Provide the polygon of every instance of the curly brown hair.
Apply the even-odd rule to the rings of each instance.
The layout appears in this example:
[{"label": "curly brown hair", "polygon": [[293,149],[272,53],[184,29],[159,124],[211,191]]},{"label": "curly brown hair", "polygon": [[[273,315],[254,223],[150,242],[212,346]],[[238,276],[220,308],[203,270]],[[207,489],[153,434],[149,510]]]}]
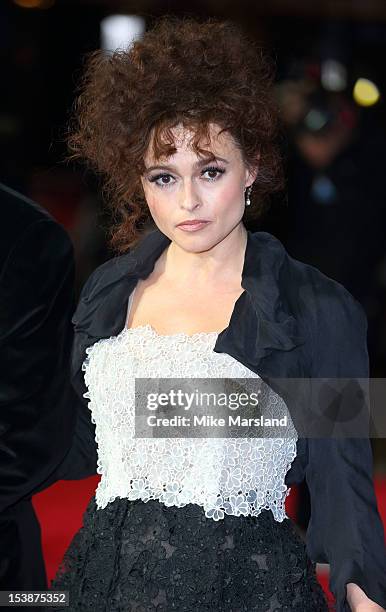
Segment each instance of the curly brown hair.
[{"label": "curly brown hair", "polygon": [[262,48],[256,46],[234,22],[212,19],[202,20],[165,16],[157,21],[155,26],[127,50],[119,50],[109,55],[98,49],[87,56],[68,138],[72,158],[83,158],[103,179],[103,190],[113,214],[111,245],[119,252],[124,252],[138,240],[149,214],[140,179],[145,170],[144,157],[151,142],[156,158],[176,153],[171,129],[178,124],[193,130],[195,135],[192,145],[195,152],[200,155],[208,152],[199,147],[202,140],[209,142],[209,124],[214,123],[231,134],[241,151],[244,161],[249,168],[259,163],[259,171],[250,197],[256,204],[247,208],[248,215],[260,216],[267,207],[267,196],[284,187],[283,169],[278,141],[279,129],[279,116],[273,93],[274,64]]}]

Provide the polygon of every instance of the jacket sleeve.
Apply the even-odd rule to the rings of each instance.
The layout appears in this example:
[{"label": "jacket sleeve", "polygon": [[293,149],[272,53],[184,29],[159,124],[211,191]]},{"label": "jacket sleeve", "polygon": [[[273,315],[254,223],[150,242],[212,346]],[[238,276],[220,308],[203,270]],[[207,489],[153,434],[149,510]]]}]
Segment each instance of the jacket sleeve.
[{"label": "jacket sleeve", "polygon": [[97,445],[95,435],[95,425],[91,420],[91,415],[88,405],[88,400],[83,396],[86,391],[82,368],[82,364],[86,356],[86,348],[93,342],[80,322],[84,316],[88,316],[89,309],[88,302],[88,295],[98,274],[97,268],[90,276],[83,287],[77,307],[72,319],[74,330],[71,354],[70,373],[74,397],[75,415],[75,425],[71,445],[67,454],[56,473],[56,478],[66,480],[80,480],[97,474]]},{"label": "jacket sleeve", "polygon": [[[308,438],[308,461],[306,469],[306,478],[311,498],[311,516],[306,537],[308,554],[313,561],[330,564],[330,589],[336,598],[337,612],[351,611],[346,596],[346,583],[355,582],[371,599],[386,609],[386,556],[383,527],[378,510],[373,481],[373,457],[369,437],[347,438]],[[332,377],[337,378],[369,378],[369,365],[367,347],[367,320],[363,308],[343,286],[337,284],[332,294],[321,298],[314,328],[312,376],[316,378]]]},{"label": "jacket sleeve", "polygon": [[3,267],[0,283],[0,352],[1,358],[0,387],[0,511],[47,486],[48,481],[68,450],[74,425],[74,411],[69,374],[69,364],[72,336],[71,316],[73,311],[74,263],[71,241],[62,227],[51,219],[36,220],[26,228],[13,246]]}]

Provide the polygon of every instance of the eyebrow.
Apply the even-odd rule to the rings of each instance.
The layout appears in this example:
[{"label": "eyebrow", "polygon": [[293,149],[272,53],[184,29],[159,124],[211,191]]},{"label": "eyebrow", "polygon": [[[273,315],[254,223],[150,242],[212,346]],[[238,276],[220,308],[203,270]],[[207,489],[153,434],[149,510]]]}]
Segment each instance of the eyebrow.
[{"label": "eyebrow", "polygon": [[[194,163],[194,168],[198,168],[203,166],[210,162],[221,161],[227,164],[229,163],[229,160],[218,156],[213,157],[209,157],[198,161]],[[144,169],[148,172],[155,170],[168,170],[172,171],[177,172],[177,170],[174,166],[170,165],[171,166],[165,165],[156,165],[154,166],[150,166]]]}]

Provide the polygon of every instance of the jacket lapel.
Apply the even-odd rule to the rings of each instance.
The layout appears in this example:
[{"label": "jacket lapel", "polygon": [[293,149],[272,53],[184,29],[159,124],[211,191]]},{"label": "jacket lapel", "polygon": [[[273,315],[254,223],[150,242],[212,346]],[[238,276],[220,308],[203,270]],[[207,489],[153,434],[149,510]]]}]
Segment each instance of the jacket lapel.
[{"label": "jacket lapel", "polygon": [[80,301],[76,312],[72,320],[76,331],[84,331],[91,337],[95,339],[107,338],[116,335],[121,332],[125,324],[129,297],[139,278],[146,278],[152,271],[157,260],[170,241],[164,234],[157,229],[146,235],[136,247],[128,253],[108,261],[102,266],[101,272],[93,287]]},{"label": "jacket lapel", "polygon": [[289,351],[298,346],[305,343],[305,337],[300,334],[298,323],[293,314],[286,310],[282,299],[283,285],[285,281],[285,264],[288,256],[282,244],[269,233],[261,232],[252,233],[248,231],[248,238],[241,283],[245,291],[236,302],[229,326],[219,336],[214,350],[220,352],[227,352],[250,369],[257,373],[261,359],[267,356],[275,350],[282,351]]},{"label": "jacket lapel", "polygon": [[[237,300],[228,327],[219,334],[214,348],[215,352],[227,352],[253,371],[257,371],[260,360],[275,350],[289,351],[305,342],[305,338],[300,334],[297,322],[293,314],[285,309],[282,297],[285,280],[285,266],[288,256],[282,244],[270,234],[265,232],[252,233],[248,231],[241,285],[245,290]],[[154,268],[155,263],[163,251],[170,243],[170,239],[159,230],[155,229],[144,237],[138,245],[130,252],[107,262],[102,267],[97,280],[85,297],[81,299],[73,319],[75,330],[82,331],[94,340],[114,336],[122,331],[126,318],[128,299],[139,278],[146,278]]]}]

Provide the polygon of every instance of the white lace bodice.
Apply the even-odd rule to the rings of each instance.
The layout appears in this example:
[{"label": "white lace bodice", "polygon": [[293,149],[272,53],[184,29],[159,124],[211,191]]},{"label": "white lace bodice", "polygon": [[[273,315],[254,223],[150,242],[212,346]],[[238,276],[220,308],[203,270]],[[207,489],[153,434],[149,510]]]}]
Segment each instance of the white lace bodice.
[{"label": "white lace bodice", "polygon": [[282,399],[272,392],[274,399],[271,405],[273,417],[280,403],[287,416],[289,436],[281,438],[134,438],[134,389],[135,377],[259,378],[256,374],[227,354],[213,351],[218,332],[202,332],[191,335],[180,333],[166,336],[158,334],[150,325],[124,329],[118,336],[100,340],[86,350],[87,356],[83,366],[92,421],[96,427],[96,440],[98,447],[98,473],[102,475],[96,491],[97,508],[103,508],[117,497],[147,500],[156,499],[168,506],[182,507],[189,503],[199,504],[204,508],[206,517],[216,520],[224,518],[224,514],[257,516],[263,508],[271,510],[276,520],[281,522],[286,516],[284,503],[289,491],[284,482],[285,476],[295,457],[297,436],[289,413]]}]

